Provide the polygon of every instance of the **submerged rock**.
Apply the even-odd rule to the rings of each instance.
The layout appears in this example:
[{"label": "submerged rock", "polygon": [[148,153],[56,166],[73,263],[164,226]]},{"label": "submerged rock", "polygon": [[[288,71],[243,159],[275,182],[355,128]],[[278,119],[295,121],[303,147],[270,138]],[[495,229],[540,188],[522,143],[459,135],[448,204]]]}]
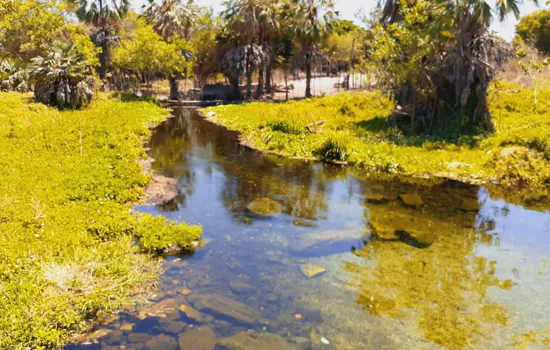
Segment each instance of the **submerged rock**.
[{"label": "submerged rock", "polygon": [[251,285],[241,282],[230,282],[230,289],[234,292],[243,294],[253,292],[255,289],[255,287]]},{"label": "submerged rock", "polygon": [[420,208],[424,203],[421,197],[421,196],[416,193],[411,193],[409,194],[403,194],[398,197],[403,201],[403,203],[409,206]]},{"label": "submerged rock", "polygon": [[203,326],[198,328],[189,330],[181,335],[178,340],[179,346],[180,349],[185,350],[189,349],[196,350],[214,350],[218,341],[214,332],[211,328],[207,326]]},{"label": "submerged rock", "polygon": [[414,234],[404,231],[396,231],[396,235],[400,241],[416,248],[422,249],[430,247],[434,242],[436,240],[436,236],[428,233]]},{"label": "submerged rock", "polygon": [[131,343],[144,343],[148,341],[152,337],[150,334],[146,333],[130,333],[128,337],[128,341]]},{"label": "submerged rock", "polygon": [[326,272],[326,269],[325,269],[321,267],[309,264],[305,264],[300,266],[301,271],[306,277],[311,278],[317,276]]},{"label": "submerged rock", "polygon": [[278,335],[270,333],[262,333],[242,332],[231,337],[220,339],[219,344],[225,347],[229,350],[295,350],[299,349],[297,345],[287,342],[285,339]]},{"label": "submerged rock", "polygon": [[362,242],[365,232],[363,228],[356,228],[347,230],[318,232],[307,234],[303,234],[295,245],[291,246],[290,249],[294,256],[303,257],[317,257],[343,253],[351,251],[352,247],[359,248],[363,245]]},{"label": "submerged rock", "polygon": [[203,295],[193,294],[188,297],[188,299],[194,306],[198,310],[215,315],[220,315],[228,318],[240,323],[249,325],[254,324],[259,317],[259,312],[237,301],[227,297],[218,295]]},{"label": "submerged rock", "polygon": [[202,313],[190,306],[185,304],[181,304],[178,309],[183,313],[187,316],[186,317],[198,323],[202,323],[203,322],[205,317]]},{"label": "submerged rock", "polygon": [[178,349],[178,345],[176,341],[173,337],[163,334],[162,334],[149,339],[145,344],[145,349],[150,350],[155,350],[159,349],[168,350],[176,350]]},{"label": "submerged rock", "polygon": [[248,210],[255,214],[263,216],[272,216],[281,213],[282,209],[282,204],[278,202],[268,198],[260,198],[262,199],[257,199],[250,203],[247,207]]},{"label": "submerged rock", "polygon": [[164,326],[163,330],[167,333],[176,335],[181,333],[185,328],[186,327],[186,323],[178,321],[171,321]]}]

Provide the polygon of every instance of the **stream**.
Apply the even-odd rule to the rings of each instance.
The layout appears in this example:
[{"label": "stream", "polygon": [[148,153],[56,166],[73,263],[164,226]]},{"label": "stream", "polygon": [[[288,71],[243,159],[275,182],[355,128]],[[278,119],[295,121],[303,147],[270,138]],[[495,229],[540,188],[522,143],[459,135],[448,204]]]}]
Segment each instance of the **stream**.
[{"label": "stream", "polygon": [[105,335],[97,343],[70,345],[66,349],[231,349],[277,350],[292,349],[479,349],[550,348],[550,211],[513,204],[492,197],[487,189],[453,182],[378,180],[360,180],[345,168],[267,155],[239,146],[237,134],[202,119],[194,109],[180,109],[154,131],[149,145],[154,169],[163,175],[177,179],[179,195],[173,206],[138,206],[136,210],[204,226],[202,246],[191,255],[166,257],[154,302],[136,313],[124,313],[115,321],[105,326]]}]

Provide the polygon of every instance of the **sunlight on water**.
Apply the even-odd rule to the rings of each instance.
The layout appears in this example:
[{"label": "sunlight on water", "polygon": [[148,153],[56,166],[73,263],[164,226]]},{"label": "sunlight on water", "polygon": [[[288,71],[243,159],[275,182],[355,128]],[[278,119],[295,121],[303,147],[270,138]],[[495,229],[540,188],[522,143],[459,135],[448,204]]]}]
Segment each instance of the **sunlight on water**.
[{"label": "sunlight on water", "polygon": [[550,212],[539,211],[493,199],[487,190],[456,183],[442,183],[359,180],[340,168],[267,156],[239,147],[235,134],[204,121],[194,111],[182,110],[155,131],[150,146],[156,170],[178,180],[178,204],[168,207],[137,207],[143,211],[204,226],[204,245],[189,257],[167,257],[154,302],[122,316],[107,326],[107,335],[96,344],[73,346],[69,348],[95,348],[218,349],[344,349],[523,348],[542,349],[550,347],[550,266],[547,258],[550,251]]}]

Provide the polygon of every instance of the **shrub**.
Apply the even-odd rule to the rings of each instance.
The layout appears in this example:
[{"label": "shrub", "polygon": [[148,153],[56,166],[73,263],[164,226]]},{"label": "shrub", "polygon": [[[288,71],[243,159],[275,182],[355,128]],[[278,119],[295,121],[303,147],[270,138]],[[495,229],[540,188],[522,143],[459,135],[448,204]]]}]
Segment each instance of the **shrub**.
[{"label": "shrub", "polygon": [[348,150],[346,144],[345,138],[339,135],[334,134],[325,141],[322,146],[314,151],[314,155],[320,159],[324,161],[331,162],[343,162],[347,161],[348,157]]},{"label": "shrub", "polygon": [[31,76],[34,83],[34,91],[35,97],[39,102],[56,107],[60,109],[78,109],[90,103],[93,96],[93,68],[76,48],[75,44],[71,43],[67,44],[57,44],[49,48],[45,57],[35,57],[31,66]]}]

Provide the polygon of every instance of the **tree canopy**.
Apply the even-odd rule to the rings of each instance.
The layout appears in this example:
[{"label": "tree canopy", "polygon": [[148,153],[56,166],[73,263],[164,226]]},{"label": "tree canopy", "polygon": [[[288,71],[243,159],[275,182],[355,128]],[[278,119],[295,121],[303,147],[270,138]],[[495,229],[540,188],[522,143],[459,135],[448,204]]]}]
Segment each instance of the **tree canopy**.
[{"label": "tree canopy", "polygon": [[538,50],[546,55],[550,55],[550,10],[539,10],[527,15],[522,18],[516,26],[516,34],[523,39],[523,41],[534,46]]}]

